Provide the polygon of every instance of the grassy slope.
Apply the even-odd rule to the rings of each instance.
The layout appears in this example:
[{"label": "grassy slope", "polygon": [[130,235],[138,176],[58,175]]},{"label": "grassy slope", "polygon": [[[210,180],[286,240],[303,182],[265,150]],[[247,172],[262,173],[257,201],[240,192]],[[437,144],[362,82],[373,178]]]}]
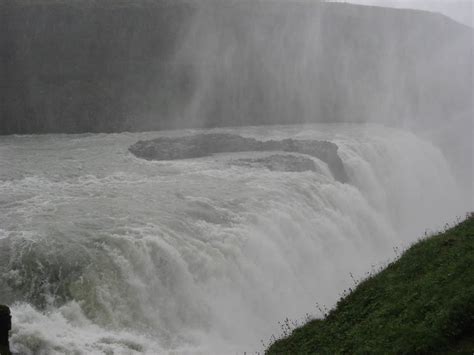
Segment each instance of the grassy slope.
[{"label": "grassy slope", "polygon": [[399,260],[389,265],[385,270],[363,282],[350,294],[340,301],[324,320],[314,320],[297,329],[287,338],[279,340],[267,350],[268,354],[353,353],[418,353],[447,352],[474,352],[474,214],[463,222],[444,232],[421,241],[407,250]]}]

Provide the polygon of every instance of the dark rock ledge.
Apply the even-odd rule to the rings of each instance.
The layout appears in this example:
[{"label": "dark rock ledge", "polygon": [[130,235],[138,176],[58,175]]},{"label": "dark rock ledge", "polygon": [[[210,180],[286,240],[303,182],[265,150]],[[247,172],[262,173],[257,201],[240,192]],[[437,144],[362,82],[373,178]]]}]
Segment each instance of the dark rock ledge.
[{"label": "dark rock ledge", "polygon": [[348,181],[347,175],[342,162],[337,152],[338,148],[337,145],[331,142],[314,140],[299,140],[291,139],[260,141],[255,139],[232,134],[216,133],[211,134],[200,134],[175,138],[167,137],[162,137],[151,140],[139,141],[131,146],[128,150],[136,156],[148,160],[171,160],[195,158],[209,156],[215,153],[246,152],[253,151],[263,152],[264,151],[276,151],[305,154],[319,159],[327,163],[335,179],[344,183]]}]

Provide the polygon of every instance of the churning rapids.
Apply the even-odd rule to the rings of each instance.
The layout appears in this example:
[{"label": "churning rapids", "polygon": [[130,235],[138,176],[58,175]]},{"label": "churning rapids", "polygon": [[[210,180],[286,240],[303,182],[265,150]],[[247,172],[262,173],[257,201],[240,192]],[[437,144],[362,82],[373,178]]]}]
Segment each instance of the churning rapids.
[{"label": "churning rapids", "polygon": [[12,349],[23,354],[73,354],[187,353],[222,354],[261,350],[260,340],[279,333],[278,321],[285,318],[300,319],[318,303],[331,306],[343,290],[353,284],[349,274],[361,276],[374,265],[394,256],[393,248],[412,242],[429,228],[434,229],[464,212],[467,206],[445,159],[436,147],[411,133],[379,126],[331,125],[252,127],[212,130],[260,139],[318,139],[336,143],[348,178],[347,184],[334,179],[327,164],[315,157],[278,153],[276,164],[312,160],[311,169],[270,169],[276,157],[264,152],[223,153],[201,158],[171,161],[149,161],[135,157],[127,149],[139,140],[189,134],[193,131],[76,135],[13,136],[0,137],[0,300],[13,305]]}]

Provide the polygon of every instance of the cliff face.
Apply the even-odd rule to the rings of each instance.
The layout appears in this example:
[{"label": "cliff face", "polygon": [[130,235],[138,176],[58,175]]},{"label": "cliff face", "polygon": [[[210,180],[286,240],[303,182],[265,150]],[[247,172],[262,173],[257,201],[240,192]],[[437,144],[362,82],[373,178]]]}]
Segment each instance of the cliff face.
[{"label": "cliff face", "polygon": [[[0,133],[14,133],[116,131],[131,129],[127,120],[138,109],[152,109],[158,115],[169,117],[168,96],[178,97],[179,91],[171,92],[167,82],[173,78],[171,56],[182,32],[186,30],[185,22],[190,15],[191,8],[184,3],[178,3],[134,1],[119,3],[107,1],[24,2],[16,1],[2,2],[0,6],[2,27],[1,35],[2,73],[3,80],[0,94],[3,98],[0,123]],[[171,83],[171,90],[176,90],[175,83]]]},{"label": "cliff face", "polygon": [[406,119],[432,124],[472,116],[472,29],[454,22],[442,16],[418,11],[388,9],[340,4],[318,4],[306,2],[260,1],[195,1],[175,0],[95,1],[91,0],[45,1],[6,0],[0,3],[0,68],[2,79],[0,90],[0,134],[62,132],[104,132],[130,130],[310,122],[367,121],[398,123]]}]

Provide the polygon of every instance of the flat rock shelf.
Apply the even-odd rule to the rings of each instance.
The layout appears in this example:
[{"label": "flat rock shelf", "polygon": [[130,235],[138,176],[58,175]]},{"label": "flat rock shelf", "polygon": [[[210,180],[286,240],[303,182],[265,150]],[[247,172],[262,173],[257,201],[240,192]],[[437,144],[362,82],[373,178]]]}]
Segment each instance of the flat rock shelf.
[{"label": "flat rock shelf", "polygon": [[[161,137],[151,140],[139,141],[130,147],[129,151],[136,156],[148,160],[171,160],[196,158],[210,156],[217,153],[249,152],[253,151],[260,152],[275,152],[298,153],[318,158],[327,164],[335,179],[343,183],[348,182],[348,178],[342,162],[337,152],[339,147],[333,142],[313,140],[301,140],[289,139],[260,141],[256,139],[233,134],[221,133],[214,133],[210,134],[201,134],[179,137]],[[310,168],[304,170],[314,170]]]}]

